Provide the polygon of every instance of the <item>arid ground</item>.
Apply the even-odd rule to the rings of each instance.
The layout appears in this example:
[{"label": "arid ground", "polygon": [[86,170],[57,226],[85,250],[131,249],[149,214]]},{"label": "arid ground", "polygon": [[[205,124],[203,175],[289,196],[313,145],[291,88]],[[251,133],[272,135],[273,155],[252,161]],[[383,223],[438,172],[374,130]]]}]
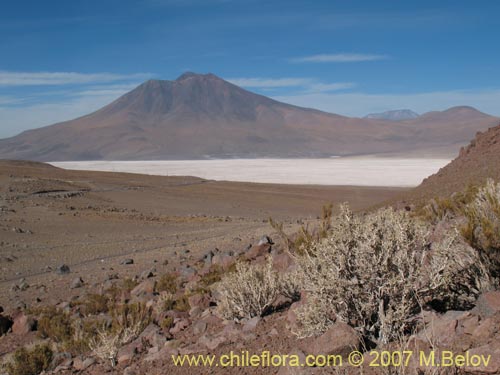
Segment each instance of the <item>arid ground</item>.
[{"label": "arid ground", "polygon": [[[285,223],[288,230],[296,229],[301,224],[315,220],[324,204],[348,201],[355,210],[360,210],[393,198],[405,190],[401,188],[306,186],[262,184],[210,181],[192,177],[166,177],[100,172],[67,171],[40,163],[2,161],[0,167],[0,305],[6,309],[24,305],[55,304],[68,298],[70,283],[76,276],[81,276],[87,285],[98,284],[113,274],[131,277],[153,267],[159,273],[171,270],[181,258],[194,258],[211,249],[240,250],[257,241],[263,234],[273,235],[267,220],[269,216]],[[54,270],[64,263],[71,268],[71,275],[58,275]],[[134,264],[126,265],[121,264],[124,259],[133,259]]]}]

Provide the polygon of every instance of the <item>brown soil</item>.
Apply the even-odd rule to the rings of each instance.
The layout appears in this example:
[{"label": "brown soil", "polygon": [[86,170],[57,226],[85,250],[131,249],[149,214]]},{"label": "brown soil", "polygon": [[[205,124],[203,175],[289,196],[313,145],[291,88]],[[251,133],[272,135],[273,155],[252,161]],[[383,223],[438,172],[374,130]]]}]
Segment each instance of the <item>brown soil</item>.
[{"label": "brown soil", "polygon": [[482,185],[488,177],[500,182],[500,125],[489,129],[483,133],[479,132],[469,145],[461,149],[459,156],[450,163],[441,169],[435,174],[425,179],[420,186],[404,195],[406,200],[411,201],[424,201],[438,196],[442,197],[451,195],[455,192],[461,192],[470,185]]},{"label": "brown soil", "polygon": [[[216,247],[221,250],[242,249],[255,242],[264,234],[273,234],[266,218],[272,217],[285,223],[288,230],[296,229],[300,224],[314,221],[324,204],[348,201],[355,210],[360,210],[394,197],[406,189],[394,188],[301,186],[222,182],[204,180],[193,177],[161,177],[132,174],[68,171],[40,163],[12,161],[0,161],[0,305],[7,311],[22,305],[56,304],[82,291],[69,289],[70,281],[80,275],[89,287],[98,285],[110,274],[118,274],[120,278],[131,277],[154,267],[158,273],[169,271],[178,264],[180,258],[194,258]],[[70,275],[59,275],[53,271],[62,264],[67,264],[71,269]],[[23,277],[30,287],[24,291],[14,290],[13,285],[21,283]],[[119,264],[126,258],[133,258],[134,265]]]}]

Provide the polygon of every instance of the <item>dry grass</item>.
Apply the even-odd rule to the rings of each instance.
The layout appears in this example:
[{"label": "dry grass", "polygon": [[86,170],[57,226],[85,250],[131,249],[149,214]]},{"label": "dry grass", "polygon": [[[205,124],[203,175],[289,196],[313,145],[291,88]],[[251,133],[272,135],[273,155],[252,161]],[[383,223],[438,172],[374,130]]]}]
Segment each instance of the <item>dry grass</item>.
[{"label": "dry grass", "polygon": [[29,350],[23,347],[17,350],[14,354],[11,362],[6,365],[5,369],[9,375],[36,375],[48,369],[53,357],[53,353],[48,344],[40,344]]},{"label": "dry grass", "polygon": [[327,204],[322,207],[322,212],[318,228],[310,229],[307,225],[300,228],[298,232],[291,236],[285,233],[283,223],[281,223],[269,218],[269,225],[273,228],[280,238],[286,251],[303,255],[306,250],[316,241],[318,241],[326,237],[331,227],[331,222],[333,214],[333,204]]},{"label": "dry grass", "polygon": [[500,184],[495,184],[493,180],[489,179],[485,185],[478,190],[473,200],[465,206],[464,213],[468,222],[462,228],[462,233],[464,237],[473,247],[479,251],[482,256],[489,264],[493,276],[500,277]]}]

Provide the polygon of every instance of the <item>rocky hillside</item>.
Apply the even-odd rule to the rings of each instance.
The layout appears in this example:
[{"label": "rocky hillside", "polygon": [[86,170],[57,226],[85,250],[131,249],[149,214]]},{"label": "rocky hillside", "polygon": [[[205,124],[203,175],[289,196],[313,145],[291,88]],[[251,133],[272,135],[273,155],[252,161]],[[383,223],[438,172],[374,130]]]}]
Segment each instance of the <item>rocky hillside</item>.
[{"label": "rocky hillside", "polygon": [[461,191],[470,185],[479,185],[484,183],[487,178],[492,178],[496,180],[500,180],[500,125],[489,129],[484,132],[479,132],[471,142],[460,150],[459,156],[450,163],[441,169],[435,174],[424,180],[420,186],[416,188],[413,194],[419,197],[425,197],[444,196]]}]

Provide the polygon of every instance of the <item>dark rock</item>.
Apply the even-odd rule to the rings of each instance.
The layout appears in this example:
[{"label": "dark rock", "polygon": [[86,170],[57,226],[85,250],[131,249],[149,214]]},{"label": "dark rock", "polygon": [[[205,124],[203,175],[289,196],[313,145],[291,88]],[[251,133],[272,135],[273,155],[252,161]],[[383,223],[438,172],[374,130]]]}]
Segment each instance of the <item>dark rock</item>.
[{"label": "dark rock", "polygon": [[134,260],[130,258],[128,258],[123,260],[119,263],[122,265],[129,265],[134,264]]},{"label": "dark rock", "polygon": [[273,245],[274,243],[270,237],[266,235],[265,235],[261,237],[261,238],[257,244],[257,246],[264,245],[266,244]]},{"label": "dark rock", "polygon": [[147,279],[153,277],[154,275],[152,271],[153,270],[145,270],[147,271],[143,271],[140,276],[141,279]]},{"label": "dark rock", "polygon": [[13,325],[13,320],[8,317],[1,315],[0,316],[0,336],[4,335],[5,334],[10,330]]},{"label": "dark rock", "polygon": [[56,273],[61,275],[65,274],[69,274],[71,271],[69,266],[65,264],[63,264],[56,268]]}]

